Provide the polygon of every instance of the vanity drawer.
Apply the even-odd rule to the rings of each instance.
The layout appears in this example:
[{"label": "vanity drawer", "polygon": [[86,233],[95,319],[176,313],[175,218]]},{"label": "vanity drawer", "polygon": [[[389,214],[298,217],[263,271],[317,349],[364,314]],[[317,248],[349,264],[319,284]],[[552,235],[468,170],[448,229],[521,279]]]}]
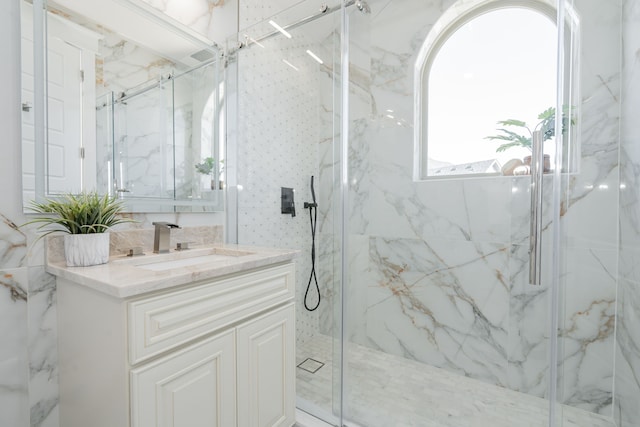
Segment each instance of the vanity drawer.
[{"label": "vanity drawer", "polygon": [[209,281],[190,288],[128,303],[129,325],[129,358],[132,365],[197,338],[210,333],[262,310],[266,309],[293,298],[295,278],[294,263],[249,273],[245,273],[229,278]]}]

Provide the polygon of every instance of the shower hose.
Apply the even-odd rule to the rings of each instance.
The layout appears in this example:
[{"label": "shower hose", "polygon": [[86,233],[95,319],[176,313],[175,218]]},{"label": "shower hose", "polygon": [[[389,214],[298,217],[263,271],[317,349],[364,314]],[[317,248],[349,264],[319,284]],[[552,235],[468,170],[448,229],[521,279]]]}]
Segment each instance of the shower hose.
[{"label": "shower hose", "polygon": [[[309,203],[305,202],[303,207],[309,209],[312,241],[311,250],[311,271],[304,297],[304,306],[309,311],[314,311],[320,306],[321,296],[317,278],[315,268],[315,263],[316,253],[315,242],[317,218],[317,206],[314,188],[314,177],[311,175],[311,191],[313,202]],[[314,282],[318,298],[316,304],[312,307],[308,305],[307,300],[312,283]]]}]

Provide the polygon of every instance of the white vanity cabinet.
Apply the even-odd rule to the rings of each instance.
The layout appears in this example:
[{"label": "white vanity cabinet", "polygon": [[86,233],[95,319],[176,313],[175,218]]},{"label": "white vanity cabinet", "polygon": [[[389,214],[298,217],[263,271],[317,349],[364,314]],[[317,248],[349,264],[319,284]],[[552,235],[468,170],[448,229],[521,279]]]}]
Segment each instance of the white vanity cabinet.
[{"label": "white vanity cabinet", "polygon": [[126,298],[118,298],[58,276],[58,296],[60,375],[60,425],[67,427],[231,427],[236,426],[249,427],[292,426],[295,421],[295,379],[294,264],[285,263]]}]

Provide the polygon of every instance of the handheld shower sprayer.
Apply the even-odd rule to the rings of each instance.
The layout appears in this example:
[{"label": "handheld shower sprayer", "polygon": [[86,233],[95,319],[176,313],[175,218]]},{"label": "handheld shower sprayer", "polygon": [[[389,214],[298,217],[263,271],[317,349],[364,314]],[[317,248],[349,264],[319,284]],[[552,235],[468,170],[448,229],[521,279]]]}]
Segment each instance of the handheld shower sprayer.
[{"label": "handheld shower sprayer", "polygon": [[[308,284],[304,296],[304,306],[309,311],[315,311],[319,306],[321,298],[321,295],[315,270],[315,241],[317,218],[317,204],[314,186],[314,176],[311,176],[310,187],[312,198],[312,203],[304,202],[304,208],[309,210],[310,215],[311,231],[312,242],[311,249],[311,271]],[[307,299],[312,283],[315,283],[315,286],[317,294],[317,303],[312,307],[307,304]]]},{"label": "handheld shower sprayer", "polygon": [[311,203],[306,202],[304,203],[304,207],[305,209],[309,208],[309,209],[313,208],[317,208],[317,204],[316,199],[314,188],[314,176],[311,176],[310,187],[313,202]]}]

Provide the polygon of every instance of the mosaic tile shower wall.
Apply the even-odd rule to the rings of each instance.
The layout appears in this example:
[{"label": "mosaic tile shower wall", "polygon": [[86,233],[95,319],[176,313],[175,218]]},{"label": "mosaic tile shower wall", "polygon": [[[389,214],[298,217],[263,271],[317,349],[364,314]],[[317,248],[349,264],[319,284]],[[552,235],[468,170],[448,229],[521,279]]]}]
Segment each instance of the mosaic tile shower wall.
[{"label": "mosaic tile shower wall", "polygon": [[[331,72],[326,72],[326,65],[319,65],[306,52],[307,48],[321,53],[329,65],[332,60],[333,38],[326,42],[326,33],[333,33],[334,21],[315,24],[327,28],[314,32],[303,27],[294,30],[292,40],[279,35],[261,42],[262,46],[254,45],[238,52],[238,115],[240,119],[238,133],[238,184],[243,188],[238,194],[238,238],[240,243],[295,248],[302,251],[296,262],[297,339],[299,343],[311,337],[318,332],[319,311],[307,312],[302,305],[311,267],[310,256],[311,238],[309,212],[303,208],[303,202],[311,202],[310,177],[316,176],[316,193],[321,198],[325,188],[318,183],[319,145],[326,122],[320,117],[323,113],[320,97],[332,97]],[[240,25],[254,23],[279,10],[275,4],[260,2],[242,2],[240,12]],[[292,187],[295,191],[297,216],[280,214],[280,187]],[[314,288],[308,297],[310,305],[316,302]],[[322,301],[321,310],[330,309],[329,302]],[[323,258],[319,244],[318,263]],[[319,283],[324,290],[327,283]]]}]

